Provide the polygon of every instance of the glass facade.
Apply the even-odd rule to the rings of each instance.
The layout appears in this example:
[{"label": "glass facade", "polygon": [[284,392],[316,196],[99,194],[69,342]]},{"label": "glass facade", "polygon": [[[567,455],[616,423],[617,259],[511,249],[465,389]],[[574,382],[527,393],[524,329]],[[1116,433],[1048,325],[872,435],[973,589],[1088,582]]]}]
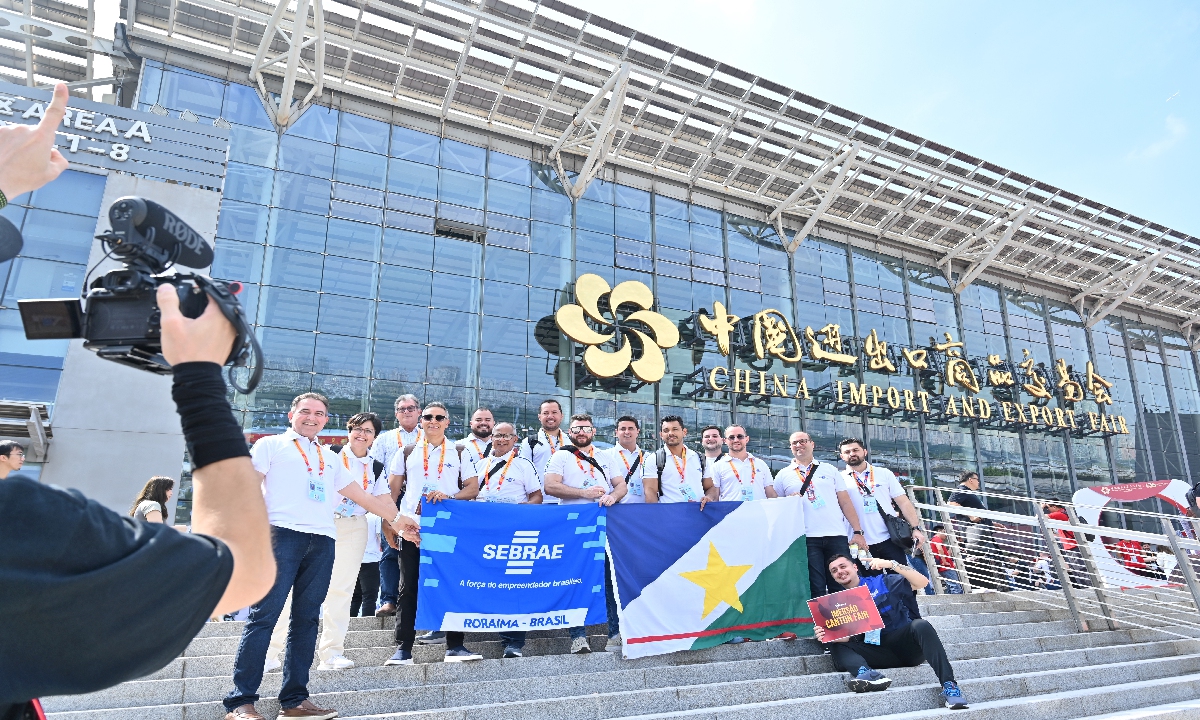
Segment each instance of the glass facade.
[{"label": "glass facade", "polygon": [[[1190,481],[1200,458],[1200,401],[1195,354],[1178,333],[1112,316],[1087,329],[1073,307],[1018,289],[977,282],[957,296],[939,269],[849,246],[832,237],[808,237],[790,257],[772,227],[735,213],[685,201],[686,193],[645,179],[639,187],[598,180],[573,204],[549,167],[501,151],[486,136],[460,131],[455,139],[407,127],[420,121],[399,116],[396,123],[314,106],[286,134],[276,135],[251,88],[146,61],[138,108],[154,105],[233,123],[232,140],[212,276],[247,283],[242,298],[263,346],[268,368],[257,391],[234,399],[248,432],[272,432],[283,426],[290,398],[310,389],[330,396],[336,424],[367,408],[391,419],[392,401],[402,392],[447,402],[460,434],[469,411],[480,404],[524,430],[536,425],[537,405],[547,396],[597,417],[601,440],[611,442],[614,418],[628,413],[644,420],[646,441],[654,438],[657,418],[681,414],[696,441],[700,427],[737,420],[750,430],[753,452],[779,467],[788,460],[787,435],[803,427],[817,439],[820,457],[833,459],[842,436],[866,437],[876,460],[915,482],[951,484],[963,469],[977,470],[992,491],[1063,498],[1080,486],[1172,477]],[[714,393],[701,375],[717,366],[781,372],[777,359],[719,353],[714,337],[697,330],[697,311],[711,313],[716,301],[738,316],[775,308],[799,330],[836,323],[857,350],[870,331],[893,347],[924,348],[945,341],[945,332],[964,343],[966,358],[993,358],[1013,369],[1028,356],[1053,387],[1058,363],[1079,376],[1089,363],[1114,384],[1112,414],[1124,414],[1130,433],[1106,437],[1062,430],[1015,430],[971,419],[846,410],[828,402],[839,380],[940,392],[939,376],[885,375],[865,369],[804,366],[802,373],[813,400]],[[659,312],[681,328],[682,342],[666,351],[666,376],[647,385],[628,375],[604,380],[586,372],[577,348],[558,332],[553,317],[583,273],[596,273],[611,285],[635,279],[652,288]],[[39,279],[37,289],[5,291],[2,332],[15,332],[12,298],[69,293],[45,286],[53,272],[15,269],[0,274]],[[65,212],[36,194],[5,213],[36,225],[35,213]],[[35,261],[79,273],[83,260],[77,254]],[[997,403],[1022,391],[982,385],[978,397]],[[4,364],[54,372],[10,352],[6,341]],[[1091,396],[1075,407],[1077,414],[1097,410]],[[53,389],[53,376],[29,386]]]}]

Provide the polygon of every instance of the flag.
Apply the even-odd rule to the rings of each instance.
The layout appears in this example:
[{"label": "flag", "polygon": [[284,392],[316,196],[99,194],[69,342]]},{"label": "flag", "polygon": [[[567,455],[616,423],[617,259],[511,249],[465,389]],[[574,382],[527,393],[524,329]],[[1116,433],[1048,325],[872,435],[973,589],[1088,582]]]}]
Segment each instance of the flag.
[{"label": "flag", "polygon": [[433,504],[422,501],[417,627],[451,631],[498,632],[552,629],[606,622],[604,583],[605,513],[597,504],[553,505],[506,504],[448,500]]},{"label": "flag", "polygon": [[632,658],[716,646],[736,636],[761,641],[788,631],[811,638],[812,621],[807,602],[810,598],[806,542],[800,497],[742,502],[709,502],[701,512],[697,503],[657,504],[619,504],[608,509],[608,547],[612,562],[625,657]]}]

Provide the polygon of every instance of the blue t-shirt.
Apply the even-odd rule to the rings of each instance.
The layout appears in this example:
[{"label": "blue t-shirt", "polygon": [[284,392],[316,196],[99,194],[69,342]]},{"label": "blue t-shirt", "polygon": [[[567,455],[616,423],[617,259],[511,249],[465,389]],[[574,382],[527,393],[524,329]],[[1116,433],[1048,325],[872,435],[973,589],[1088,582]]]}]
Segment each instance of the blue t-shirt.
[{"label": "blue t-shirt", "polygon": [[886,635],[897,630],[904,628],[914,620],[921,617],[914,592],[907,579],[898,574],[883,574],[872,576],[862,577],[860,584],[867,587],[885,624],[882,635]]}]

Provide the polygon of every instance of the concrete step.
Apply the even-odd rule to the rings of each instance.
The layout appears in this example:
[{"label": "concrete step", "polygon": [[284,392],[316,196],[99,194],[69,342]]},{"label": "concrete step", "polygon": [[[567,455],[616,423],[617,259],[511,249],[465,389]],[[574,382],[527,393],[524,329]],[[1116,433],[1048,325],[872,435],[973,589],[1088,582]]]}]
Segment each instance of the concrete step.
[{"label": "concrete step", "polygon": [[[1200,674],[1189,674],[1133,682],[1109,684],[1098,687],[1089,686],[1077,689],[999,700],[972,703],[968,710],[953,712],[954,719],[973,720],[1011,720],[1015,717],[1028,720],[1194,720],[1200,716],[1200,703],[1193,699],[1200,691]],[[946,717],[947,710],[939,708],[868,716],[860,720],[921,720]],[[891,691],[877,695],[882,700],[887,698]],[[1148,702],[1157,704],[1150,707],[1143,707]]]}]

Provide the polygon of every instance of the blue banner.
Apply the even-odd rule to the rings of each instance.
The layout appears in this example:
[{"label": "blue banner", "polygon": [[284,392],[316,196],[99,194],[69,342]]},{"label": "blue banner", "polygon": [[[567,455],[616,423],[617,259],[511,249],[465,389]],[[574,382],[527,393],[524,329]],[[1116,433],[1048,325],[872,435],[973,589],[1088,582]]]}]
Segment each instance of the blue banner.
[{"label": "blue banner", "polygon": [[521,505],[449,500],[434,504],[422,501],[420,559],[417,628],[473,632],[524,631],[596,624],[606,622],[604,583],[606,532],[606,512],[596,504],[556,505]]}]

